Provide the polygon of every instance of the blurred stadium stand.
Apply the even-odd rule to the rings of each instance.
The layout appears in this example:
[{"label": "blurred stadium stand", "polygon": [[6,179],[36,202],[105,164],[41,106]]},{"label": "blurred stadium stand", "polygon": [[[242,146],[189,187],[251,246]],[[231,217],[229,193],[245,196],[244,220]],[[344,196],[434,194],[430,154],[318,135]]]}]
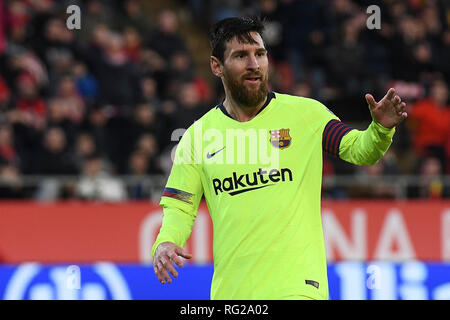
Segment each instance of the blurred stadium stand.
[{"label": "blurred stadium stand", "polygon": [[[188,0],[142,1],[136,0],[110,1],[0,0],[0,199],[98,199],[112,201],[147,199],[158,200],[171,166],[171,152],[177,141],[170,141],[174,130],[187,127],[224,98],[221,83],[210,74],[208,59],[210,53],[207,37],[208,27],[219,19],[233,15],[251,15],[265,17],[267,25],[265,38],[271,58],[271,87],[274,91],[311,97],[320,100],[345,122],[359,129],[367,127],[371,118],[363,97],[368,91],[380,99],[388,87],[393,86],[408,105],[409,118],[398,127],[391,149],[376,166],[356,167],[339,160],[325,157],[323,197],[340,199],[351,198],[450,198],[450,113],[448,87],[450,79],[450,5],[449,1],[314,0],[208,1]],[[79,4],[82,13],[81,30],[69,31],[66,26],[68,4]],[[382,25],[380,31],[366,28],[367,6],[374,4],[381,7]]]}]

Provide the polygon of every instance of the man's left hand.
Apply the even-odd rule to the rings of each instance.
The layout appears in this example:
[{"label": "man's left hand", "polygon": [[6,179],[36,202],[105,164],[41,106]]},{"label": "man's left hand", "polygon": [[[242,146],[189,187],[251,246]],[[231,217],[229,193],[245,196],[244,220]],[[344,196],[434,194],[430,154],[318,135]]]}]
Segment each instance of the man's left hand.
[{"label": "man's left hand", "polygon": [[400,123],[407,118],[406,107],[406,103],[402,102],[400,97],[397,95],[395,95],[395,88],[390,88],[385,96],[377,103],[374,98],[371,94],[366,94],[365,97],[367,102],[373,119],[378,123],[384,127],[390,129],[394,127]]}]

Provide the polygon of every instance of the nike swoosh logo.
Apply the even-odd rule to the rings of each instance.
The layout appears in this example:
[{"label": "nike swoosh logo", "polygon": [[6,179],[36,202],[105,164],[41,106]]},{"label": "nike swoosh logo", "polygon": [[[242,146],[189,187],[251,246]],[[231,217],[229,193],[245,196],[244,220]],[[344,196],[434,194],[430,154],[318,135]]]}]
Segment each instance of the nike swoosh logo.
[{"label": "nike swoosh logo", "polygon": [[224,149],[226,147],[222,147],[224,148],[218,150],[215,152],[211,154],[208,152],[206,156],[207,156],[208,159],[212,158],[212,157]]}]

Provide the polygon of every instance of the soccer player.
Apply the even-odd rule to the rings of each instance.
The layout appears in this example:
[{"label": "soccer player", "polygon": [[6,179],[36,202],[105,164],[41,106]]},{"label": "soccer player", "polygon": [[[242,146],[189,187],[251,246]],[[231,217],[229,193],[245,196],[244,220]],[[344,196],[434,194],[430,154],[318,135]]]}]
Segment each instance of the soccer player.
[{"label": "soccer player", "polygon": [[[172,263],[182,267],[183,258],[189,259],[193,256],[183,249],[192,229],[202,195],[204,195],[213,222],[214,236],[213,244],[214,272],[211,287],[211,299],[328,299],[328,286],[325,249],[321,219],[322,154],[326,152],[356,165],[373,165],[380,159],[390,146],[396,125],[406,118],[405,106],[392,87],[378,103],[370,93],[365,96],[372,118],[371,125],[364,131],[353,129],[345,124],[322,104],[316,100],[268,91],[268,57],[262,37],[263,25],[260,21],[247,18],[227,18],[215,24],[210,33],[212,52],[210,63],[213,74],[222,80],[226,96],[223,103],[213,108],[187,129],[177,147],[173,166],[160,202],[163,209],[163,219],[161,229],[152,249],[154,270],[161,283],[171,282],[178,274]],[[243,133],[245,139],[260,138],[244,146],[227,139],[230,133]],[[268,157],[254,157],[264,149],[277,154],[276,161],[266,161]]]}]

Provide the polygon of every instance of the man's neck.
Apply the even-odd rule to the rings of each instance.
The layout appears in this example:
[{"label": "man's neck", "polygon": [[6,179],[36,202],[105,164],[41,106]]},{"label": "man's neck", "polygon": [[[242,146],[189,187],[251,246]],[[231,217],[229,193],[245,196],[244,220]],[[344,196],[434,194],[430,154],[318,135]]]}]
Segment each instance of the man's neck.
[{"label": "man's neck", "polygon": [[242,107],[237,104],[231,97],[231,95],[227,95],[223,105],[230,116],[234,119],[240,122],[245,122],[249,121],[255,117],[266,102],[268,97],[266,96],[262,102],[257,105],[253,107]]}]

